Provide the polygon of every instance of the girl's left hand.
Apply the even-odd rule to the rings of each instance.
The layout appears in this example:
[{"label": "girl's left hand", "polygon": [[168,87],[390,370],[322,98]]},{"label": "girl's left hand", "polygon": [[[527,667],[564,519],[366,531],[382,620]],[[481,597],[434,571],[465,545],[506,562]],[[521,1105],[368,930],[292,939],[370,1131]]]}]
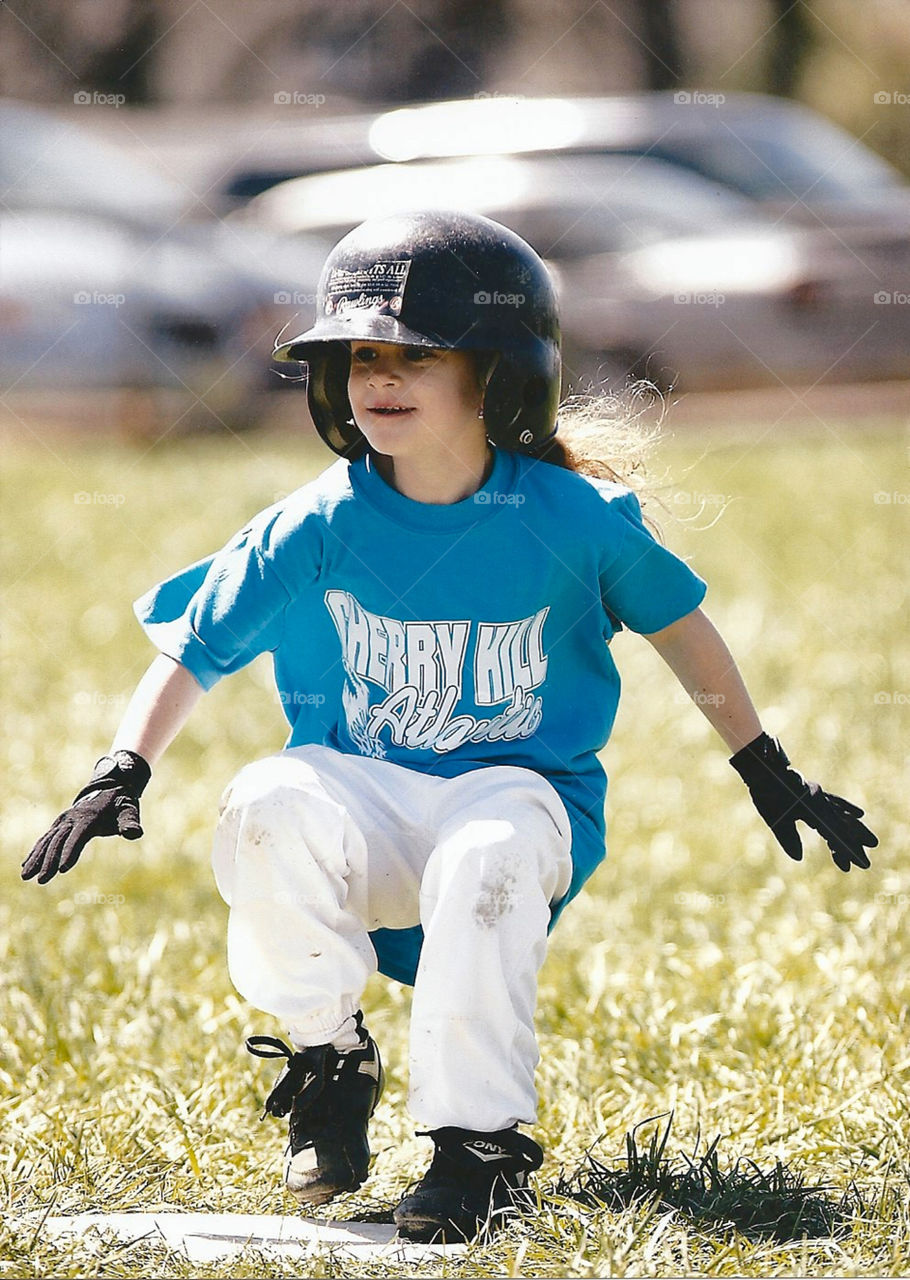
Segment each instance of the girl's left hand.
[{"label": "girl's left hand", "polygon": [[802,844],[795,822],[801,820],[821,834],[829,846],[835,863],[842,871],[849,872],[852,865],[866,870],[871,866],[863,846],[876,847],[879,839],[859,820],[865,811],[841,797],[824,791],[819,784],[807,782],[791,765],[779,742],[764,732],[732,756],[730,762],[746,783],[755,806],[788,856],[797,861],[803,860]]}]

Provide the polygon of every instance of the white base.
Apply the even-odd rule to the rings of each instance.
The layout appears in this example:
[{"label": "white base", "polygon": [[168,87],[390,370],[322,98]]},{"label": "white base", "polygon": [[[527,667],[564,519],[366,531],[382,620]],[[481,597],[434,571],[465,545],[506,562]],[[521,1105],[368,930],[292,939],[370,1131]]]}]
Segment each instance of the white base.
[{"label": "white base", "polygon": [[96,1241],[107,1236],[122,1242],[159,1242],[183,1251],[190,1261],[206,1262],[240,1254],[246,1249],[303,1257],[329,1252],[357,1257],[380,1256],[391,1262],[418,1261],[429,1256],[463,1253],[467,1245],[422,1245],[398,1239],[394,1225],[303,1218],[279,1215],[231,1213],[186,1213],[175,1206],[173,1210],[103,1214],[93,1213],[45,1218],[40,1234],[50,1238],[93,1237]]}]

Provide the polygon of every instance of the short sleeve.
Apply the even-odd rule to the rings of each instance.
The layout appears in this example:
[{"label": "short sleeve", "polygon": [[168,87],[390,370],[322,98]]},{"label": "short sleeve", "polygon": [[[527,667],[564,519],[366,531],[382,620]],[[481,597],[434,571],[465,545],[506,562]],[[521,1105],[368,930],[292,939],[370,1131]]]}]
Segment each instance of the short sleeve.
[{"label": "short sleeve", "polygon": [[658,542],[644,525],[638,497],[630,491],[620,491],[608,501],[610,527],[600,571],[601,596],[606,610],[611,617],[637,633],[650,634],[670,625],[698,607],[706,594],[707,584],[677,556]]},{"label": "short sleeve", "polygon": [[151,590],[134,603],[134,612],[147,634],[159,650],[184,665],[207,691],[222,677],[237,671],[263,652],[275,649],[281,641],[289,593],[259,544],[253,525],[239,533],[222,551],[191,566]]}]

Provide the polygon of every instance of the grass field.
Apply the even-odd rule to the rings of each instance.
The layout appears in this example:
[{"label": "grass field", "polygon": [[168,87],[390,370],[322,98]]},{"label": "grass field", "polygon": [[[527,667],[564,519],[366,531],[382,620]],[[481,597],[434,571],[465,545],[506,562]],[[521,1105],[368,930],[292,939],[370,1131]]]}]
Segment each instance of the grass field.
[{"label": "grass field", "polygon": [[[706,608],[730,642],[769,730],[779,735],[798,768],[862,804],[881,841],[870,872],[839,873],[820,840],[806,832],[804,863],[790,863],[761,822],[713,733],[644,641],[624,633],[614,642],[626,693],[608,752],[610,857],[556,930],[540,984],[540,1138],[547,1146],[539,1215],[444,1265],[449,1276],[906,1275],[910,1272],[910,984],[907,766],[910,714],[907,594],[908,434],[896,420],[862,430],[787,432],[787,439],[687,435],[661,450],[677,486],[663,530],[710,581]],[[273,1073],[242,1050],[246,1034],[281,1031],[232,992],[224,959],[226,911],[208,873],[209,840],[220,790],[243,762],[282,746],[283,720],[262,661],[212,691],[159,767],[143,801],[144,841],[95,843],[72,873],[44,887],[19,882],[19,861],[107,747],[128,695],[152,655],[129,605],[151,583],[220,545],[250,514],[307,479],[328,460],[293,441],[249,437],[160,446],[28,444],[6,447],[2,927],[2,1211],[0,1275],[277,1276],[295,1272],[252,1255],[205,1270],[149,1247],[51,1246],[36,1229],[33,1213],[156,1208],[282,1213],[294,1208],[279,1186],[282,1122],[257,1120]],[[390,1079],[373,1124],[374,1174],[358,1197],[338,1202],[339,1216],[387,1211],[423,1166],[429,1143],[415,1137],[404,1108],[408,990],[377,978],[364,1003]],[[826,1187],[807,1202],[839,1208],[821,1235],[715,1220],[707,1196],[685,1198],[668,1172],[702,1156],[717,1136],[715,1186],[741,1184],[758,1220],[791,1181]],[[644,1187],[649,1171],[625,1165],[625,1135],[644,1121],[672,1111],[660,1196],[598,1200],[597,1187]],[[327,1257],[307,1275],[391,1274]],[[653,1121],[635,1134],[639,1154],[668,1121]]]}]

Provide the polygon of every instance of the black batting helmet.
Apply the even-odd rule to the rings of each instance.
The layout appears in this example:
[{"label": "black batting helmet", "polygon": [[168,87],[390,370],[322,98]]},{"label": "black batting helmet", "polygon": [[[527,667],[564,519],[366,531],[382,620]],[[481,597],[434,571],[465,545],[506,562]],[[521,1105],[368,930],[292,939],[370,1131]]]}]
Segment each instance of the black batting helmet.
[{"label": "black batting helmet", "polygon": [[397,344],[487,352],[498,356],[486,387],[482,417],[491,441],[506,448],[534,448],[555,435],[561,371],[559,322],[554,286],[538,254],[514,232],[485,217],[458,212],[428,211],[368,220],[345,236],[328,256],[319,282],[315,325],[273,351],[273,360],[306,362],[308,369],[307,395],[311,416],[320,435],[335,452],[354,459],[366,449],[366,441],[354,423],[347,391],[350,341],[379,341]]}]

